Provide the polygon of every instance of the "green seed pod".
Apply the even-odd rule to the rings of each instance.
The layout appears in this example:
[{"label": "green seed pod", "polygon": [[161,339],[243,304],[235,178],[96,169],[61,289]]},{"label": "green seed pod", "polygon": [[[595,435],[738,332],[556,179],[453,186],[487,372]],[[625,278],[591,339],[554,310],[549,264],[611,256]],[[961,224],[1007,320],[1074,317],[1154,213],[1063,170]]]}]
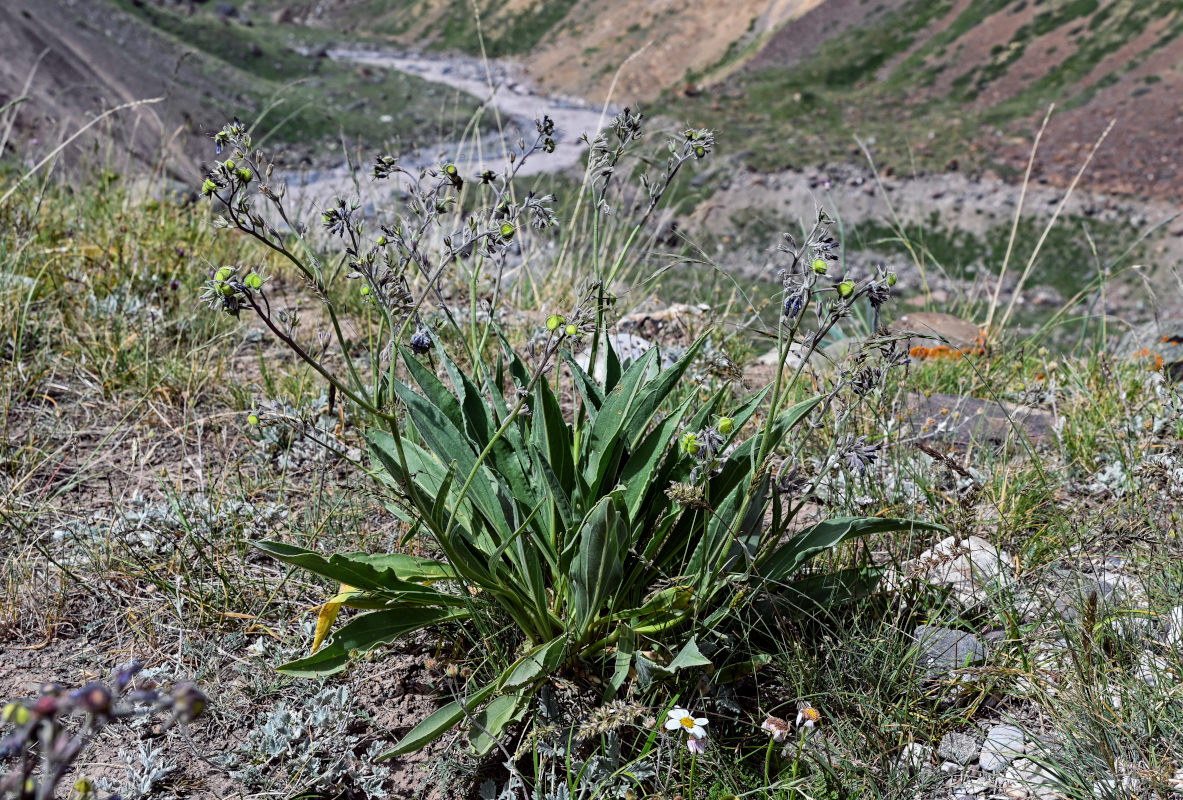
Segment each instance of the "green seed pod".
[{"label": "green seed pod", "polygon": [[889,271],[886,275],[886,282],[889,287],[892,287],[896,285],[898,279],[896,273],[893,271]]},{"label": "green seed pod", "polygon": [[560,315],[554,314],[549,316],[546,322],[546,327],[548,331],[553,332],[565,323],[565,319]]},{"label": "green seed pod", "polygon": [[218,187],[216,183],[211,179],[206,179],[203,183],[201,189],[203,196],[211,196],[217,191]]},{"label": "green seed pod", "polygon": [[228,297],[234,295],[236,291],[234,286],[227,282],[219,283],[217,290],[221,295]]},{"label": "green seed pod", "polygon": [[578,332],[577,327],[573,324],[567,324],[565,328],[565,332],[567,336],[572,337],[576,336]]},{"label": "green seed pod", "polygon": [[232,276],[232,268],[225,266],[216,271],[214,278],[216,282],[222,283],[226,282]]},{"label": "green seed pod", "polygon": [[227,171],[231,171],[235,169],[235,162],[228,159],[224,165]]},{"label": "green seed pod", "polygon": [[819,258],[812,261],[812,268],[815,273],[821,275],[825,275],[828,270],[828,263],[825,259]]},{"label": "green seed pod", "polygon": [[513,238],[516,232],[515,226],[509,223],[505,223],[500,226],[500,234],[502,238],[508,240]]},{"label": "green seed pod", "polygon": [[727,435],[731,433],[734,427],[734,421],[729,417],[721,417],[716,425],[719,432],[724,435]]},{"label": "green seed pod", "polygon": [[242,183],[249,183],[253,177],[251,170],[244,168],[236,170],[236,175]]},{"label": "green seed pod", "polygon": [[453,164],[447,164],[444,168],[444,172],[451,177],[457,175],[457,167]]},{"label": "green seed pod", "polygon": [[706,154],[706,149],[701,145],[699,145],[694,148],[694,153],[697,159],[702,159]]},{"label": "green seed pod", "polygon": [[853,293],[855,286],[854,281],[846,280],[837,285],[837,289],[839,296],[843,298],[847,298]]},{"label": "green seed pod", "polygon": [[388,240],[384,235],[380,235],[377,240],[377,246],[385,246],[388,244]]},{"label": "green seed pod", "polygon": [[369,296],[371,292],[370,286],[363,284],[360,288],[360,292],[362,296]]},{"label": "green seed pod", "polygon": [[692,432],[684,435],[681,441],[681,447],[684,452],[692,456],[697,454],[701,451],[701,446],[698,442],[696,434]]},{"label": "green seed pod", "polygon": [[251,413],[253,414],[248,415],[247,420],[248,424],[254,426],[258,425],[260,421],[258,415]]},{"label": "green seed pod", "polygon": [[245,285],[252,289],[256,290],[260,289],[263,284],[263,279],[257,272],[250,272],[244,280]]}]

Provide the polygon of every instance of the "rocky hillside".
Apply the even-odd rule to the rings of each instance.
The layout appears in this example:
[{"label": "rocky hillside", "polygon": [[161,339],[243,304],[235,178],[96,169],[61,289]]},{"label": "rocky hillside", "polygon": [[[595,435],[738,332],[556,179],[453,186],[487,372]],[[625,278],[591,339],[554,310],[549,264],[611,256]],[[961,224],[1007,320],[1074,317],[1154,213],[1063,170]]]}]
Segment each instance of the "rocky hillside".
[{"label": "rocky hillside", "polygon": [[197,176],[200,159],[211,157],[209,135],[233,115],[255,124],[258,140],[282,139],[289,158],[313,156],[326,145],[339,151],[343,144],[364,143],[365,153],[388,142],[411,144],[440,141],[463,130],[477,103],[470,97],[404,74],[335,63],[325,57],[325,32],[303,27],[258,25],[232,4],[151,3],[146,0],[5,0],[0,26],[0,136],[7,153],[36,160],[98,116],[121,105],[152,101],[110,114],[74,142],[69,159],[120,170],[128,166],[125,156],[190,181]]},{"label": "rocky hillside", "polygon": [[[723,4],[695,0],[485,0],[476,4],[486,52],[520,58],[536,81],[556,91],[600,100],[610,93],[619,102],[659,100],[664,110],[687,121],[719,128],[734,150],[751,152],[750,165],[760,170],[851,158],[855,134],[870,142],[894,170],[988,167],[1006,177],[1023,171],[1034,130],[1051,102],[1058,108],[1046,132],[1038,173],[1066,182],[1111,119],[1116,125],[1090,172],[1097,187],[1120,193],[1175,197],[1182,182],[1178,158],[1183,118],[1183,7],[1175,0],[740,0]],[[406,45],[480,51],[472,0],[339,0],[321,5],[314,24],[392,38]]]}]

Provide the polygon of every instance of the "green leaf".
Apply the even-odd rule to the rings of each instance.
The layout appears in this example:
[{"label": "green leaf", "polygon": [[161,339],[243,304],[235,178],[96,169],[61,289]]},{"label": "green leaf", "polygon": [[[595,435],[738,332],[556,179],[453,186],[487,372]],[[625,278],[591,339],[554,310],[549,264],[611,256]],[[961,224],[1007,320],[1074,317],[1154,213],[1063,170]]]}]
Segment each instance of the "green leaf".
[{"label": "green leaf", "polygon": [[354,651],[367,652],[379,646],[390,643],[415,630],[453,620],[470,617],[468,609],[410,607],[402,607],[370,612],[355,617],[332,634],[327,645],[311,656],[286,663],[277,668],[280,673],[305,677],[329,675],[344,669]]},{"label": "green leaf", "polygon": [[638,681],[638,688],[644,692],[654,680],[671,677],[681,670],[690,668],[711,666],[711,662],[699,650],[693,636],[669,664],[663,666],[646,658],[639,653],[635,654],[635,659]]},{"label": "green leaf", "polygon": [[494,681],[463,700],[463,704],[459,701],[453,701],[434,712],[418,724],[400,740],[394,748],[378,757],[379,761],[418,750],[441,736],[465,718],[465,712],[470,713],[496,690],[498,682]]},{"label": "green leaf", "polygon": [[615,658],[614,669],[604,700],[609,702],[621,688],[628,676],[636,649],[636,633],[626,624],[622,624],[616,645],[617,649]]},{"label": "green leaf", "polygon": [[474,723],[469,734],[469,740],[477,757],[483,757],[492,751],[508,726],[522,718],[529,707],[528,698],[533,693],[523,693],[501,695],[493,699],[487,706],[474,716]]},{"label": "green leaf", "polygon": [[[488,527],[497,533],[500,541],[512,533],[505,509],[497,497],[495,482],[486,465],[477,466],[476,455],[469,439],[457,429],[443,412],[405,385],[396,381],[394,387],[400,398],[406,405],[415,426],[431,451],[442,462],[455,461],[458,475],[466,482],[471,474],[473,478],[468,490],[471,498]],[[375,443],[377,437],[371,437],[371,445]]]},{"label": "green leaf", "polygon": [[628,419],[628,413],[643,388],[648,372],[653,366],[659,355],[658,348],[651,348],[630,365],[614,388],[605,399],[597,414],[589,436],[581,447],[587,463],[584,473],[585,478],[594,491],[601,486],[609,467],[614,464],[620,451],[630,444],[620,436]]},{"label": "green leaf", "polygon": [[798,533],[771,553],[758,567],[759,573],[767,580],[777,582],[783,581],[792,576],[812,557],[847,540],[868,535],[904,530],[924,530],[948,532],[947,527],[937,524],[897,518],[861,518],[843,517],[820,522]]},{"label": "green leaf", "polygon": [[[619,481],[625,488],[625,501],[630,517],[635,519],[641,511],[643,502],[655,485],[654,477],[666,452],[694,398],[688,398],[678,409],[641,440],[640,445],[630,455],[621,471]],[[655,502],[645,506],[645,516],[650,519],[656,518],[662,510],[669,505],[668,499],[661,496],[666,502]],[[656,487],[663,491],[665,487]]]},{"label": "green leaf", "polygon": [[629,533],[627,512],[618,493],[602,499],[588,514],[571,544],[579,546],[571,564],[571,593],[573,602],[572,615],[574,639],[579,640],[593,618],[603,607],[608,597],[619,590],[623,572],[622,557]]},{"label": "green leaf", "polygon": [[705,343],[706,337],[699,337],[674,364],[659,373],[654,379],[643,384],[643,391],[629,408],[624,421],[625,440],[633,448],[648,428],[653,417],[659,410],[695,359]]},{"label": "green leaf", "polygon": [[603,392],[594,379],[583,370],[567,350],[563,349],[560,354],[571,372],[576,388],[584,402],[589,422],[593,422],[599,409],[605,400]]},{"label": "green leaf", "polygon": [[671,673],[675,673],[682,669],[710,666],[712,662],[702,654],[697,646],[695,637],[692,637],[669,664],[667,668]]},{"label": "green leaf", "polygon": [[432,560],[400,555],[334,554],[327,559],[318,553],[290,544],[274,541],[256,542],[255,547],[273,557],[334,581],[359,589],[387,592],[423,590],[422,584],[412,581],[437,580],[451,577],[455,574],[449,567]]},{"label": "green leaf", "polygon": [[533,683],[555,671],[561,662],[565,651],[566,638],[565,634],[536,647],[523,656],[508,669],[501,684],[502,689],[517,688]]}]

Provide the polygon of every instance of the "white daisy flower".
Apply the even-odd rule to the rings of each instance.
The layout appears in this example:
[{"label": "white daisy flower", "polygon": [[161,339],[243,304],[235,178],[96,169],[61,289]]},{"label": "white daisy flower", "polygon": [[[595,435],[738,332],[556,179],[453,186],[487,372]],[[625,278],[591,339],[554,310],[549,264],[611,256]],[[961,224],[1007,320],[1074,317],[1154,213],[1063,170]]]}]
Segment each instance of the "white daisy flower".
[{"label": "white daisy flower", "polygon": [[687,732],[692,739],[701,739],[707,736],[705,727],[708,723],[707,718],[695,718],[687,709],[676,707],[668,712],[668,718],[665,723],[665,729],[671,731],[681,728]]},{"label": "white daisy flower", "polygon": [[805,728],[807,731],[813,729],[820,721],[820,713],[814,708],[810,706],[806,706],[799,711],[796,718],[796,724],[798,728]]}]

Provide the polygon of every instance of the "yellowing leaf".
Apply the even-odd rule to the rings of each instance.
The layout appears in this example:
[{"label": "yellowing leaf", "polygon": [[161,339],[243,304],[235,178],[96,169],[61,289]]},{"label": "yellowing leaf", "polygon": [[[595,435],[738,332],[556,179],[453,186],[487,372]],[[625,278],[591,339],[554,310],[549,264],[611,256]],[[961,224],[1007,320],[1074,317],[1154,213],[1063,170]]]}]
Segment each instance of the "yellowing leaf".
[{"label": "yellowing leaf", "polygon": [[337,595],[321,606],[318,615],[314,639],[311,649],[311,653],[315,653],[327,637],[329,630],[334,622],[344,601],[354,589],[342,582]]}]

